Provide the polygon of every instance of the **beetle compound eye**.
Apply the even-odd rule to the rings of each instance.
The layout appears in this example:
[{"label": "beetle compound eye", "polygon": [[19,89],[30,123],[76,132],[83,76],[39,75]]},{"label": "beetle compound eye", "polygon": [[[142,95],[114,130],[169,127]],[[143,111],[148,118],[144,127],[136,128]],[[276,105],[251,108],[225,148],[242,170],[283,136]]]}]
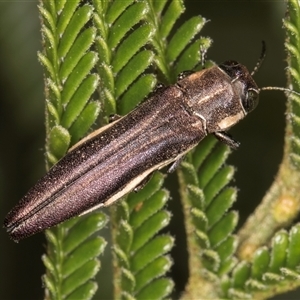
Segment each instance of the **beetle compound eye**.
[{"label": "beetle compound eye", "polygon": [[257,91],[255,90],[249,89],[247,93],[245,98],[242,101],[243,106],[246,112],[248,113],[255,109],[258,104],[259,99],[259,95]]}]

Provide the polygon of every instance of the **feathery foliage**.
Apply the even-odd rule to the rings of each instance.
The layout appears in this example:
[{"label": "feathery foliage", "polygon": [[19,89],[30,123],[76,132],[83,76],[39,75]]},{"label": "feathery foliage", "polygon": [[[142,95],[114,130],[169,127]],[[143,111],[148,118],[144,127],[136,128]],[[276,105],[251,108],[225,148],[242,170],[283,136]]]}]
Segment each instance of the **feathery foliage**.
[{"label": "feathery foliage", "polygon": [[251,263],[244,261],[240,261],[235,267],[230,277],[223,277],[222,284],[223,297],[231,299],[265,299],[277,294],[294,289],[300,286],[300,224],[297,224],[291,228],[290,232],[283,230],[277,232],[272,239],[270,250],[265,246],[256,250]]},{"label": "feathery foliage", "polygon": [[[247,259],[253,255],[256,249],[263,245],[267,244],[277,230],[293,223],[300,211],[300,199],[299,195],[300,183],[300,176],[298,163],[299,155],[297,145],[299,142],[299,130],[298,121],[300,116],[299,103],[299,96],[290,92],[287,103],[286,124],[284,151],[283,158],[276,178],[260,204],[254,213],[243,226],[239,233],[241,244],[239,248],[239,257]],[[299,84],[297,74],[299,74],[299,36],[300,31],[299,22],[300,11],[299,2],[290,0],[288,3],[288,8],[284,24],[285,29],[286,27],[287,39],[285,44],[287,50],[289,67],[287,69],[288,79],[292,87],[296,92],[299,91]]]},{"label": "feathery foliage", "polygon": [[[153,55],[150,50],[143,49],[153,33],[153,28],[148,24],[143,21],[148,10],[146,1],[139,2],[129,1],[116,1],[112,2],[104,1],[93,1],[95,8],[94,23],[97,29],[96,47],[99,54],[99,60],[97,65],[97,69],[101,79],[99,90],[104,112],[102,118],[103,123],[107,122],[108,118],[111,114],[126,114],[132,109],[152,90],[156,83],[156,80],[153,74],[148,74],[140,76],[147,68],[152,63]],[[130,86],[134,82],[134,86]]]},{"label": "feathery foliage", "polygon": [[[95,121],[100,111],[100,103],[89,99],[95,91],[99,81],[99,76],[92,71],[98,59],[98,55],[89,49],[94,42],[96,31],[94,27],[88,25],[93,13],[93,7],[89,5],[80,5],[80,1],[43,1],[39,8],[42,21],[42,33],[44,48],[44,52],[39,54],[39,59],[45,68],[46,122],[47,137],[46,144],[46,154],[48,166],[57,162],[66,152],[68,148],[84,135]],[[106,224],[106,217],[102,212],[87,217],[68,221],[46,232],[47,242],[47,253],[43,257],[43,261],[46,268],[46,273],[43,278],[46,288],[46,299],[90,299],[94,294],[97,288],[97,284],[91,280],[99,270],[100,263],[97,257],[103,252],[106,242],[100,237],[91,236]]]},{"label": "feathery foliage", "polygon": [[[237,247],[237,238],[232,234],[237,224],[238,216],[236,212],[232,211],[228,211],[236,199],[236,189],[227,186],[235,173],[233,167],[224,165],[230,151],[229,147],[219,143],[212,137],[207,137],[204,141],[199,144],[193,152],[188,154],[186,161],[182,163],[181,167],[178,172],[180,185],[180,192],[183,206],[188,245],[189,257],[189,279],[184,298],[190,298],[194,299],[204,297],[203,290],[208,298],[218,298],[218,291],[210,281],[231,271],[237,260],[234,255]],[[199,290],[200,285],[203,289]]]},{"label": "feathery foliage", "polygon": [[[300,92],[300,29],[299,22],[300,16],[299,3],[296,1],[289,1],[289,8],[288,6],[289,17],[284,20],[284,27],[286,28],[287,38],[285,45],[289,55],[288,58],[289,68],[288,66],[287,74],[288,78],[293,90]],[[289,133],[290,138],[290,139],[286,141],[288,147],[290,163],[299,170],[300,164],[300,99],[299,95],[291,94],[289,96],[288,108],[287,109],[289,117],[288,122],[287,134]],[[289,129],[292,132],[288,132]]]},{"label": "feathery foliage", "polygon": [[[48,166],[56,163],[66,152],[69,147],[85,135],[100,113],[100,124],[106,124],[111,114],[123,115],[129,112],[151,92],[158,81],[167,84],[173,83],[182,71],[195,69],[201,60],[199,48],[205,54],[212,41],[198,36],[206,20],[199,16],[193,17],[174,30],[184,10],[183,0],[113,1],[92,0],[91,4],[83,4],[79,1],[41,1],[40,7],[44,52],[39,54],[39,58],[45,69],[46,103],[46,128],[47,132],[46,151]],[[289,223],[295,218],[298,198],[285,191],[291,189],[278,181],[261,207],[264,212],[262,220],[254,215],[237,235],[233,234],[238,220],[238,214],[230,209],[236,199],[237,189],[228,186],[234,175],[234,168],[225,164],[230,149],[209,136],[189,154],[178,170],[179,186],[184,214],[189,256],[189,279],[183,298],[264,298],[299,286],[299,242],[300,228],[298,224],[288,232],[281,230],[274,234],[277,228]],[[141,191],[127,195],[126,200],[111,208],[111,224],[113,236],[114,299],[161,299],[169,296],[175,283],[165,276],[173,262],[168,253],[174,244],[174,237],[159,232],[168,225],[171,215],[165,208],[170,193],[163,188],[164,176],[157,171]],[[47,254],[42,257],[47,270],[44,280],[46,288],[46,298],[53,299],[69,298],[90,299],[98,287],[92,279],[100,268],[98,257],[103,251],[106,243],[102,238],[91,235],[107,224],[106,216],[100,212],[83,218],[70,220],[46,232],[48,244]],[[299,96],[290,95],[285,156],[282,171],[288,164],[293,186],[298,191],[299,141]],[[299,91],[299,9],[297,1],[290,1],[289,18],[283,22],[288,32],[286,47],[290,53],[289,62],[290,79],[294,90]],[[255,240],[255,245],[248,261],[244,260],[243,250]],[[291,211],[282,216],[282,207],[287,198],[292,202]],[[265,223],[271,228],[258,232],[256,226]],[[273,235],[271,250],[264,246]],[[269,213],[270,204],[276,200],[273,213]],[[100,101],[90,100],[97,91]]]},{"label": "feathery foliage", "polygon": [[[141,298],[149,289],[155,292],[154,298],[160,298],[170,293],[173,285],[170,280],[161,278],[170,268],[171,262],[168,256],[163,256],[172,246],[173,240],[169,235],[153,237],[168,224],[170,216],[168,212],[162,209],[168,197],[168,192],[159,190],[163,182],[163,177],[157,174],[142,192],[128,196],[128,201],[122,201],[118,206],[111,208],[111,219],[113,238],[114,262],[114,298],[122,298],[126,299]],[[156,80],[153,74],[140,75],[146,70],[153,60],[153,52],[143,48],[153,33],[153,28],[143,21],[148,9],[147,2],[135,2],[129,1],[115,2],[93,1],[96,8],[94,19],[98,34],[96,44],[100,57],[97,67],[101,79],[100,96],[103,103],[104,113],[102,117],[102,123],[106,123],[110,114],[125,114],[138,104],[154,87]],[[149,201],[157,204],[149,207]]]},{"label": "feathery foliage", "polygon": [[170,36],[172,28],[175,24],[176,21],[184,11],[183,1],[152,1],[148,1],[150,9],[146,19],[153,27],[157,27],[152,36],[151,43],[154,47],[155,57],[154,62],[160,73],[159,80],[167,84],[174,83],[181,72],[194,69],[198,64],[200,60],[199,49],[206,52],[212,41],[208,38],[198,38],[199,33],[205,24],[206,20],[200,16],[193,17],[180,26],[172,36]]},{"label": "feathery foliage", "polygon": [[[123,114],[128,112],[133,108],[152,90],[156,80],[150,69],[143,76],[139,75],[152,63],[159,71],[160,75],[159,80],[168,83],[174,82],[178,74],[184,70],[195,66],[199,60],[199,44],[209,46],[209,39],[194,39],[206,21],[200,17],[193,18],[180,27],[175,34],[169,37],[171,31],[178,17],[182,14],[184,9],[182,1],[150,1],[134,2],[130,1],[106,3],[94,1],[96,8],[95,22],[99,35],[96,43],[100,56],[98,68],[101,79],[100,94],[104,102],[105,114],[103,120],[104,124],[108,115],[114,113]],[[162,298],[167,296],[171,291],[173,284],[168,278],[160,278],[170,269],[171,261],[169,257],[163,255],[172,247],[173,239],[168,235],[154,236],[169,223],[170,213],[163,209],[163,205],[166,201],[168,193],[162,190],[158,192],[151,179],[144,190],[151,190],[156,193],[151,196],[144,196],[142,191],[137,194],[128,195],[126,202],[122,202],[116,209],[112,208],[112,219],[115,245],[114,250],[116,258],[114,262],[115,278],[115,298],[143,298],[151,296],[150,298]],[[149,46],[149,39],[154,51],[141,49],[145,44]],[[139,220],[137,225],[134,220]]]}]

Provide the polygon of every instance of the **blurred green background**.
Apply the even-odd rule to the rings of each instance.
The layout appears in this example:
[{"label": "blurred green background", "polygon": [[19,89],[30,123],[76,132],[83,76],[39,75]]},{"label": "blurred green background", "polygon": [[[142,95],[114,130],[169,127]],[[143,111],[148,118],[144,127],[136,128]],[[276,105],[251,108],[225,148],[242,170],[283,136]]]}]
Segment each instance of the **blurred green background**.
[{"label": "blurred green background", "polygon": [[[44,156],[44,103],[42,66],[38,63],[36,52],[41,49],[41,39],[37,5],[38,1],[14,1],[6,2],[0,1],[0,86],[1,90],[0,113],[1,144],[0,151],[0,175],[1,223],[6,214],[45,171]],[[210,20],[204,28],[201,34],[212,38],[214,42],[208,53],[208,58],[218,63],[231,59],[239,61],[252,70],[260,54],[262,39],[267,43],[267,57],[260,72],[254,76],[258,86],[285,86],[285,54],[283,42],[285,38],[282,23],[286,8],[284,1],[195,1],[186,1],[187,17],[199,14]],[[261,94],[259,107],[236,127],[231,130],[232,135],[241,143],[240,149],[231,155],[230,162],[237,167],[235,184],[239,189],[238,200],[234,208],[240,211],[241,218],[240,223],[252,212],[272,182],[281,159],[284,128],[285,96],[282,92],[266,91]],[[9,240],[8,236],[2,228],[0,235],[1,250],[0,255],[0,299],[43,299],[41,276],[44,271],[41,259],[45,244],[44,234],[36,235],[17,244]],[[175,279],[178,293],[185,287],[187,273],[184,230],[181,219],[180,206],[176,193],[176,177],[168,178],[168,184],[174,191],[169,206],[175,212],[169,231],[176,236],[176,245],[173,251],[175,263],[172,275]],[[109,285],[110,277],[106,275],[109,270],[109,257],[101,257],[103,268],[102,274],[106,279],[105,286]],[[111,290],[100,286],[96,299],[109,299]],[[294,292],[274,299],[299,299],[299,293]],[[109,254],[109,245],[105,252]]]}]

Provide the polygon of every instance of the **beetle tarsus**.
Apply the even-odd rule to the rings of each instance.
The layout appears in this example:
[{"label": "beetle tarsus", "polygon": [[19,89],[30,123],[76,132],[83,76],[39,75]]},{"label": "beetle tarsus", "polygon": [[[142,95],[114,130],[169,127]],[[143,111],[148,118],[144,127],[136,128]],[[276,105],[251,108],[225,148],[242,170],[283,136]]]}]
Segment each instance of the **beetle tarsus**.
[{"label": "beetle tarsus", "polygon": [[120,119],[122,116],[117,114],[112,114],[110,115],[109,116],[109,123],[111,123]]},{"label": "beetle tarsus", "polygon": [[172,164],[167,171],[167,173],[172,173],[179,167],[180,163],[184,160],[185,156],[184,154],[183,156],[182,156],[173,162]]},{"label": "beetle tarsus", "polygon": [[177,77],[177,81],[181,80],[194,73],[194,72],[190,70],[185,70],[187,71],[183,71],[179,73]]},{"label": "beetle tarsus", "polygon": [[227,145],[231,148],[235,150],[239,148],[240,143],[236,141],[226,132],[214,132],[215,137],[220,141],[226,144]]}]

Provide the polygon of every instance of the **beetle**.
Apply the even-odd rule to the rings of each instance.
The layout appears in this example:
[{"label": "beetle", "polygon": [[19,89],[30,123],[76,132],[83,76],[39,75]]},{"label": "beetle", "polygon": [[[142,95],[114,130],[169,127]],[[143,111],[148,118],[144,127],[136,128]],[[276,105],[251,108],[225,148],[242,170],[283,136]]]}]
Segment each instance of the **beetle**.
[{"label": "beetle", "polygon": [[[140,185],[155,171],[172,164],[169,170],[173,171],[178,165],[186,153],[196,146],[207,135],[212,134],[235,150],[239,144],[230,137],[226,131],[242,119],[257,106],[259,93],[262,89],[258,88],[247,68],[235,61],[228,61],[218,66],[213,66],[180,78],[174,85],[160,88],[149,98],[142,103],[133,111],[91,134],[76,145],[36,183],[13,209],[7,215],[4,222],[4,226],[13,240],[18,241],[33,234],[37,233],[75,216],[85,214],[100,207],[108,206]],[[288,90],[283,88],[273,88],[275,89]]]}]

